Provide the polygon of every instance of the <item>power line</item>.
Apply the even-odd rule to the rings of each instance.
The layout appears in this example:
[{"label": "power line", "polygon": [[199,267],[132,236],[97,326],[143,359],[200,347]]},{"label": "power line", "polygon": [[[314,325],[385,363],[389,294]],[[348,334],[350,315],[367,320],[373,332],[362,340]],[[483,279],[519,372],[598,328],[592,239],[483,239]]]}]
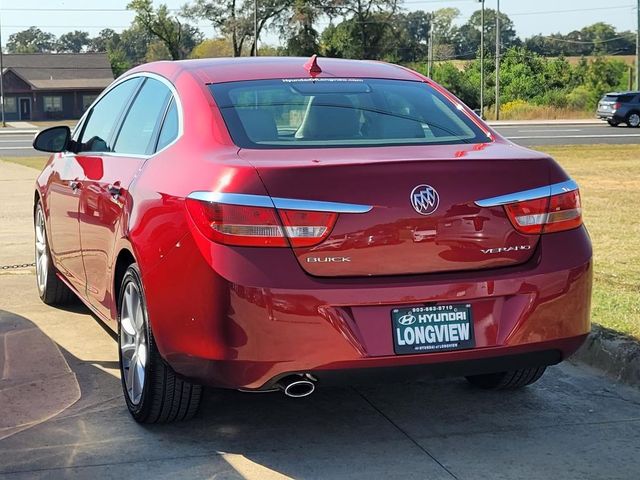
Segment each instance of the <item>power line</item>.
[{"label": "power line", "polygon": [[618,9],[622,9],[635,8],[635,5],[619,5],[617,6],[598,7],[588,8],[575,9],[553,10],[543,11],[521,12],[509,13],[508,17],[515,16],[539,15],[546,14],[569,13],[581,12],[586,11],[596,11]]}]

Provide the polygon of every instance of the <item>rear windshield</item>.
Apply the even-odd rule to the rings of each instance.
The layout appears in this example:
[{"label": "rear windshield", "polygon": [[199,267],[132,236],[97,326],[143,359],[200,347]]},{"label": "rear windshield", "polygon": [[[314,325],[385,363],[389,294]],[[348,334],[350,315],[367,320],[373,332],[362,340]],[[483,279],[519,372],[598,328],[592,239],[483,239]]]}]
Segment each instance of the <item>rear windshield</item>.
[{"label": "rear windshield", "polygon": [[613,101],[623,103],[627,103],[632,102],[636,95],[632,94],[623,94],[621,95],[609,95],[605,96],[605,100],[609,101]]},{"label": "rear windshield", "polygon": [[211,84],[210,88],[235,144],[243,148],[298,148],[401,145],[483,143],[490,140],[479,127],[437,91],[423,82],[374,79],[291,79],[246,81]]}]

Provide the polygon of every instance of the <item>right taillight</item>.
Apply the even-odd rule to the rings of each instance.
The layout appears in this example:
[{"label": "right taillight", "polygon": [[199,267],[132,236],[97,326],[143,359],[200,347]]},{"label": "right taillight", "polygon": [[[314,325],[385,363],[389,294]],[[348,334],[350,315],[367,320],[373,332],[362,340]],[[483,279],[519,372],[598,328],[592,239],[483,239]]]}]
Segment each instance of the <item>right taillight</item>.
[{"label": "right taillight", "polygon": [[568,230],[578,227],[582,224],[581,205],[579,190],[578,189],[548,197],[513,203],[504,206],[510,220],[516,230],[526,234],[535,234],[550,233]]}]

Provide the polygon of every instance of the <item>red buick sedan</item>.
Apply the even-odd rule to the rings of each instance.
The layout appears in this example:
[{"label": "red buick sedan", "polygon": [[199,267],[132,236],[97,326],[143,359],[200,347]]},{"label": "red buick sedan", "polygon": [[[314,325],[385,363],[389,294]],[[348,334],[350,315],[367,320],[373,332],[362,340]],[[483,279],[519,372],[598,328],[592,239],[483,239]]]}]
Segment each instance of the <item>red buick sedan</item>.
[{"label": "red buick sedan", "polygon": [[78,297],[118,334],[122,385],[127,407],[138,422],[163,422],[188,418],[198,410],[203,385],[251,391],[281,390],[290,397],[304,397],[321,385],[428,375],[460,375],[482,388],[515,388],[536,382],[548,366],[562,361],[581,345],[589,330],[592,271],[590,239],[582,222],[578,185],[547,155],[522,148],[502,138],[448,91],[416,72],[388,63],[312,58],[213,59],[154,63],[137,67],[119,78],[95,101],[72,132],[66,126],[43,130],[33,142],[36,149],[53,153],[36,183],[34,205],[38,292],[45,303],[56,306]]}]

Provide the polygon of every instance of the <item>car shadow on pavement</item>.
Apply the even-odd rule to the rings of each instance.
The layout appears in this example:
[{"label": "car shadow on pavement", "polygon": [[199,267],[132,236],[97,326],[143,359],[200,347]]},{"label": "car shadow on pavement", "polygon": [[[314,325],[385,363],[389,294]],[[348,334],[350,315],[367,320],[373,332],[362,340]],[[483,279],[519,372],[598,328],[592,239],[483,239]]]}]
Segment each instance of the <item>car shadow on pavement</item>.
[{"label": "car shadow on pavement", "polygon": [[[159,478],[431,478],[485,478],[476,471],[491,471],[501,478],[577,478],[607,472],[606,463],[631,453],[623,444],[638,436],[640,395],[631,399],[603,386],[603,379],[574,376],[554,367],[539,384],[518,392],[490,392],[474,390],[461,379],[430,380],[413,383],[370,387],[320,388],[309,398],[291,399],[277,393],[261,394],[207,389],[199,416],[189,421],[166,425],[137,425],[128,414],[123,400],[120,380],[112,369],[117,366],[117,348],[113,344],[113,361],[80,359],[53,342],[33,322],[21,316],[0,310],[1,359],[0,404],[5,439],[0,434],[0,475],[13,474],[12,478],[89,478],[141,476]],[[24,390],[15,389],[20,385],[36,385]],[[626,460],[625,469],[637,468]],[[591,455],[597,446],[598,457]]]}]

